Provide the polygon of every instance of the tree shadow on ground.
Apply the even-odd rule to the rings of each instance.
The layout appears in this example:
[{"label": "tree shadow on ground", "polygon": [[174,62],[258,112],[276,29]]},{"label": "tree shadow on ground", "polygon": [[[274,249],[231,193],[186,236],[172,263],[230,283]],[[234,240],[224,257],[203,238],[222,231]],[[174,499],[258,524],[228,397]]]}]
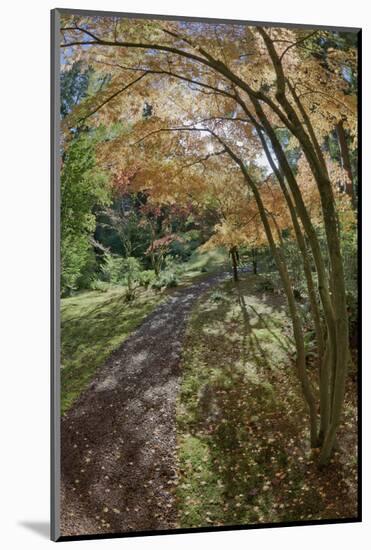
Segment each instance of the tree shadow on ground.
[{"label": "tree shadow on ground", "polygon": [[121,532],[172,528],[176,522],[176,510],[172,493],[175,471],[175,403],[180,373],[180,351],[188,314],[196,298],[214,282],[212,277],[206,281],[179,291],[154,310],[141,325],[109,358],[101,367],[94,379],[62,419],[61,430],[61,485],[62,489],[61,514],[61,527],[63,535]]},{"label": "tree shadow on ground", "polygon": [[[213,309],[203,302],[192,322],[193,327],[188,339],[189,352],[185,354],[186,373],[180,398],[181,408],[179,427],[183,434],[181,463],[183,483],[178,491],[182,515],[181,526],[225,525],[349,517],[356,515],[354,499],[341,499],[347,488],[346,471],[337,458],[325,471],[319,472],[308,441],[308,416],[302,401],[300,386],[296,377],[290,338],[282,330],[289,321],[282,317],[282,306],[264,301],[264,307],[258,309],[250,298],[246,299],[246,290],[236,285],[234,294],[240,309],[240,324],[228,314],[231,304],[221,299],[218,308]],[[218,322],[219,331],[206,331],[201,328],[209,323],[212,327]],[[239,331],[240,338],[231,338],[232,331]],[[281,314],[274,320],[274,314],[277,310]]]},{"label": "tree shadow on ground", "polygon": [[132,331],[139,326],[144,317],[152,311],[154,306],[158,301],[158,297],[152,299],[141,295],[136,301],[129,303],[125,300],[122,292],[116,292],[113,298],[102,299],[99,304],[94,307],[84,307],[77,302],[81,312],[78,316],[70,317],[71,305],[62,313],[61,334],[61,380],[62,412],[66,411],[91,379],[96,370]]}]

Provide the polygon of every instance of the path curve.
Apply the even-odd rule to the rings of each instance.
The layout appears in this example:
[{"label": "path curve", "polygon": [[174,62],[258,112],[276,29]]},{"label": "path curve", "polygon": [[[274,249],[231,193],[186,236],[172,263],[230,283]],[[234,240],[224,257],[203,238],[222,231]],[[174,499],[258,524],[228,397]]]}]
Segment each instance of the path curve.
[{"label": "path curve", "polygon": [[61,536],[171,529],[176,527],[177,512],[173,489],[176,483],[176,440],[175,409],[180,377],[180,362],[182,343],[190,310],[199,296],[213,285],[225,278],[225,274],[218,274],[174,293],[167,301],[156,308],[143,323],[111,356],[68,413],[61,420]]}]

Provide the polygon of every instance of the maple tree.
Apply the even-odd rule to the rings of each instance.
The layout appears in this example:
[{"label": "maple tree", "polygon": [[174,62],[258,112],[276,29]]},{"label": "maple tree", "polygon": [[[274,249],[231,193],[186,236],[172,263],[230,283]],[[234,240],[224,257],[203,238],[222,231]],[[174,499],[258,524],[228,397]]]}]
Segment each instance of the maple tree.
[{"label": "maple tree", "polygon": [[[237,246],[268,244],[280,275],[292,321],[297,354],[296,366],[309,414],[311,446],[320,448],[320,464],[327,464],[334,447],[342,413],[349,356],[348,311],[341,241],[344,224],[354,225],[354,179],[350,159],[357,146],[356,48],[346,36],[323,30],[315,31],[235,25],[141,20],[106,17],[62,16],[61,44],[64,54],[64,72],[78,64],[85,70],[93,70],[98,87],[65,116],[62,126],[67,145],[78,128],[120,125],[97,149],[98,162],[111,174],[112,185],[120,186],[127,183],[122,174],[129,174],[131,185],[138,191],[146,192],[154,205],[195,205],[202,210],[211,206],[218,214],[218,222],[206,247],[224,244],[235,254]],[[283,248],[283,233],[289,231],[301,256],[319,355],[319,398],[307,371],[303,324]],[[334,130],[338,136],[342,164],[336,162],[327,155],[324,145]],[[153,241],[148,251],[161,250],[173,237],[169,234]],[[321,246],[317,227],[323,228],[326,246]],[[335,39],[345,41],[342,47],[332,46]]]}]

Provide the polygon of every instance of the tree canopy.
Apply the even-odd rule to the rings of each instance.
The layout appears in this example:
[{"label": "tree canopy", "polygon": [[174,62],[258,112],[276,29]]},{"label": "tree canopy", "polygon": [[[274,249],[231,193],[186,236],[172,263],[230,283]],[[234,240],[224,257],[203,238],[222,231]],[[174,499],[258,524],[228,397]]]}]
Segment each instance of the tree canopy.
[{"label": "tree canopy", "polygon": [[[139,223],[140,213],[147,208],[146,256],[151,256],[156,274],[160,269],[158,261],[177,240],[172,229],[177,222],[185,227],[192,215],[195,220],[212,219],[211,229],[201,245],[206,249],[223,245],[230,250],[268,246],[281,280],[292,321],[297,354],[296,366],[309,416],[311,445],[320,448],[320,464],[327,463],[334,447],[342,411],[349,359],[349,296],[344,261],[344,244],[347,233],[355,230],[358,180],[354,160],[357,154],[357,46],[355,33],[259,26],[63,15],[61,23],[63,167],[61,185],[66,187],[62,212],[62,235],[65,260],[73,250],[72,235],[92,235],[96,229],[97,209],[108,205],[109,197],[137,206],[135,221]],[[297,303],[293,275],[285,246],[288,241],[294,246],[300,259],[318,350],[318,386],[308,377],[302,313]],[[179,208],[186,214],[178,222],[169,214]],[[124,210],[124,237],[129,233]]]}]

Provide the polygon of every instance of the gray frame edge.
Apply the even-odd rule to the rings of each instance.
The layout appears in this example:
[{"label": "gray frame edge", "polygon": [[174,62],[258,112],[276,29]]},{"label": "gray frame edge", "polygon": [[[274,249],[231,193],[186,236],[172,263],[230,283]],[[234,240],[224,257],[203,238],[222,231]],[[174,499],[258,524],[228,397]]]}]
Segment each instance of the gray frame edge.
[{"label": "gray frame edge", "polygon": [[56,8],[55,11],[62,15],[100,16],[103,17],[116,17],[132,19],[150,19],[168,21],[179,21],[200,22],[212,24],[248,25],[255,26],[293,28],[312,29],[324,30],[342,32],[359,32],[362,27],[346,27],[326,25],[292,23],[257,21],[229,19],[190,16],[176,15],[152,14],[121,12],[98,10],[90,10],[67,8]]},{"label": "gray frame edge", "polygon": [[51,501],[50,518],[50,534],[51,540],[56,541],[60,538],[60,423],[61,419],[60,408],[60,172],[60,154],[59,150],[60,132],[59,110],[60,102],[60,86],[59,39],[59,10],[53,9],[51,13],[51,92],[50,100],[51,116],[51,197],[51,320],[51,429],[50,437],[51,447],[51,462],[50,497]]}]

